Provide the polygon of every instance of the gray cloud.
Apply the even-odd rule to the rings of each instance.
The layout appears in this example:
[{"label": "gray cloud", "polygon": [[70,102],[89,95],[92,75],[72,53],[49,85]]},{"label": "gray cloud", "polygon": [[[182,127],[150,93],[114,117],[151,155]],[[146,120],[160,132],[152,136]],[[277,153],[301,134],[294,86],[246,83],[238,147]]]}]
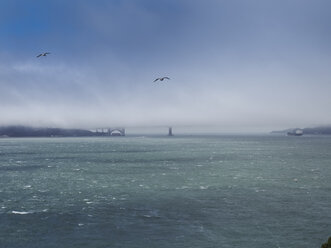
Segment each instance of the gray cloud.
[{"label": "gray cloud", "polygon": [[[54,33],[39,34],[35,37],[27,34],[28,47],[17,41],[16,52],[9,44],[3,43],[8,51],[1,50],[0,69],[0,124],[19,124],[91,128],[105,126],[216,126],[223,130],[264,130],[297,126],[308,126],[331,123],[328,107],[331,103],[328,94],[330,90],[330,35],[326,32],[330,18],[326,10],[330,3],[321,0],[314,4],[310,1],[230,1],[206,1],[202,5],[201,1],[164,1],[159,7],[150,1],[106,1],[101,4],[92,4],[86,0],[79,5],[74,1],[68,6],[74,13],[71,19],[66,11],[59,25],[52,23],[57,14],[51,12],[50,25]],[[27,52],[34,40],[42,37],[38,44],[51,49],[52,55],[46,58],[36,59],[33,51]],[[170,76],[172,80],[159,84],[153,83],[154,78],[164,75]],[[57,8],[63,7],[65,3],[61,1]],[[65,34],[60,32],[62,26]]]}]

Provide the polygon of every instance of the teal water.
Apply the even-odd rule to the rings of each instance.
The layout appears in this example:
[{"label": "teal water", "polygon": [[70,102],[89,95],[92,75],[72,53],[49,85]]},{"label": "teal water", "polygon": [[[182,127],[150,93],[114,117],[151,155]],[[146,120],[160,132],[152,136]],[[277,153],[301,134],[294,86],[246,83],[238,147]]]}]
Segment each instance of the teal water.
[{"label": "teal water", "polygon": [[0,248],[78,247],[82,248],[131,247],[188,247],[192,248],[233,247],[259,248],[272,247],[319,247],[331,234],[331,137],[316,136],[288,137],[267,135],[263,136],[216,136],[77,138],[48,138],[0,139]]}]

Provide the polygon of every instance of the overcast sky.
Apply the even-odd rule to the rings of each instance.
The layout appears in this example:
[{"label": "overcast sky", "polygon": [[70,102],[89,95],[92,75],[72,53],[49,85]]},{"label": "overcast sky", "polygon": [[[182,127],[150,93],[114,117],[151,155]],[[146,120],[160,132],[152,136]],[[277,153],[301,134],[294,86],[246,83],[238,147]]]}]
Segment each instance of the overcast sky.
[{"label": "overcast sky", "polygon": [[[331,124],[331,1],[327,0],[52,0],[20,0],[0,0],[0,125],[19,124],[39,126],[74,127],[89,128],[113,126],[131,127],[136,126],[212,126],[220,130],[255,131]],[[167,75],[171,80],[153,83],[154,78]],[[35,58],[40,52],[52,52],[48,57]]]}]

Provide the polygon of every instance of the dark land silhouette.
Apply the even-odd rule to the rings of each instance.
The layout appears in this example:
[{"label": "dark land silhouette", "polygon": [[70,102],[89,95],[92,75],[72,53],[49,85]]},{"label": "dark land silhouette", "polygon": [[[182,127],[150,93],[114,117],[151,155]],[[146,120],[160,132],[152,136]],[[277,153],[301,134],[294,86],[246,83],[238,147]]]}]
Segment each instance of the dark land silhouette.
[{"label": "dark land silhouette", "polygon": [[39,128],[23,126],[6,126],[4,127],[0,127],[0,137],[77,137],[98,136],[102,134],[94,132],[88,130],[78,129],[74,129],[52,128]]},{"label": "dark land silhouette", "polygon": [[[319,126],[321,127],[306,128],[302,128],[303,134],[316,135],[331,135],[331,126]],[[291,128],[289,129],[277,131],[273,131],[270,133],[275,134],[288,134],[286,133],[291,132],[296,129],[301,129],[299,128]]]}]

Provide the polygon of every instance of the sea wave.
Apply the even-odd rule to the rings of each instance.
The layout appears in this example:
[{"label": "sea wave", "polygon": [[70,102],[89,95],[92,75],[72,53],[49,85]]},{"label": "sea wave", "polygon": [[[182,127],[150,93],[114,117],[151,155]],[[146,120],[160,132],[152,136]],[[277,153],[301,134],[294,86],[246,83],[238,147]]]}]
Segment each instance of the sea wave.
[{"label": "sea wave", "polygon": [[8,213],[14,214],[21,215],[33,214],[36,213],[41,213],[41,212],[43,213],[48,212],[48,209],[44,209],[40,211],[29,210],[31,211],[18,211],[14,210]]},{"label": "sea wave", "polygon": [[17,214],[22,215],[31,214],[35,213],[32,211],[11,211],[12,214]]}]

